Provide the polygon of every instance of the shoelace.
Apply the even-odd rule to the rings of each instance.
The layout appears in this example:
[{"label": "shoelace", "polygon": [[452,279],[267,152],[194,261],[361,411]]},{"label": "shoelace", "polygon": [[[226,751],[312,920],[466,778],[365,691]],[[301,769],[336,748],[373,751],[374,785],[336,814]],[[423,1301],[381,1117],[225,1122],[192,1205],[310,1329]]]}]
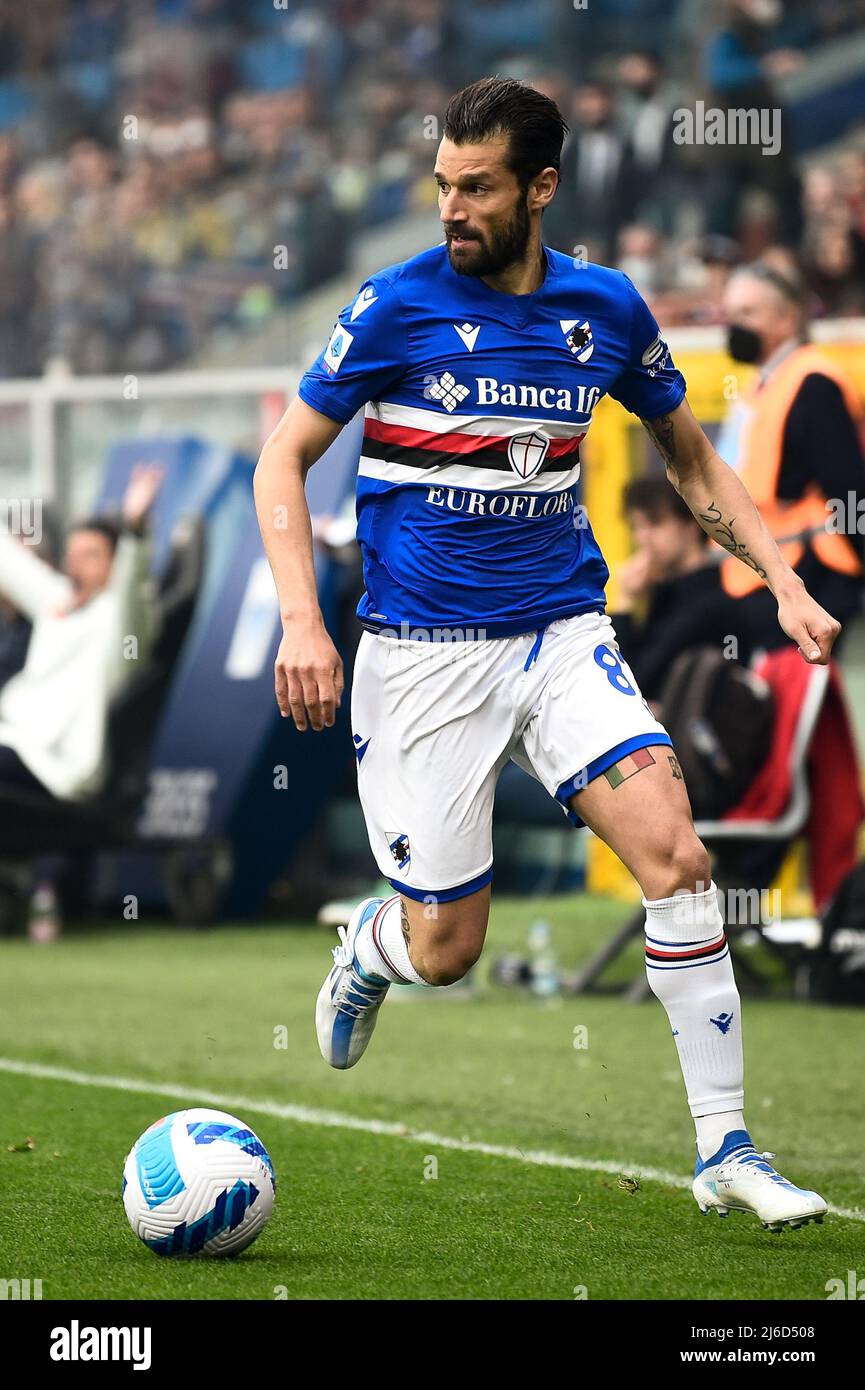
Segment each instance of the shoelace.
[{"label": "shoelace", "polygon": [[332,954],[335,964],[342,966],[350,966],[353,959],[353,953],[347,939],[347,931],[345,926],[339,925],[337,929],[340,944],[332,949]]},{"label": "shoelace", "polygon": [[754,1168],[768,1175],[771,1180],[787,1184],[788,1181],[771,1166],[771,1162],[776,1156],[775,1152],[767,1151],[761,1153],[752,1148],[736,1154],[731,1155],[728,1161],[735,1162],[741,1166]]},{"label": "shoelace", "polygon": [[386,987],[384,983],[380,987],[359,975],[354,966],[354,956],[352,947],[348,941],[346,927],[341,926],[337,928],[340,944],[331,950],[335,965],[346,969],[346,973],[342,978],[333,995],[333,1005],[340,1011],[356,1019],[369,1008],[379,1003]]}]

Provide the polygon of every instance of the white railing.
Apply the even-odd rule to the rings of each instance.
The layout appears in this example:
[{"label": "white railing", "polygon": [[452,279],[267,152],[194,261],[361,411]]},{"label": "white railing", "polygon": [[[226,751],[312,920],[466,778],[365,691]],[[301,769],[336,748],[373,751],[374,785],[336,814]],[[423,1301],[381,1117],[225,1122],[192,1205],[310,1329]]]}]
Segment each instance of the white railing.
[{"label": "white railing", "polygon": [[58,411],[65,406],[99,404],[130,408],[129,435],[140,431],[142,423],[155,430],[159,428],[159,411],[153,409],[160,401],[250,399],[260,402],[260,444],[274,423],[273,401],[286,402],[294,392],[301,372],[293,368],[244,368],[111,376],[77,376],[64,372],[52,372],[42,377],[0,380],[0,413],[4,407],[23,407],[28,410],[29,468],[29,487],[32,492],[49,499],[58,497],[60,485]]},{"label": "white railing", "polygon": [[[160,427],[158,403],[197,399],[217,403],[255,399],[259,404],[258,446],[275,423],[276,407],[291,398],[305,364],[286,367],[245,367],[144,374],[77,376],[64,372],[50,372],[43,377],[0,380],[0,429],[3,408],[22,407],[28,410],[27,430],[29,459],[28,491],[51,500],[62,494],[58,414],[63,408],[96,404],[130,407],[128,434],[140,433],[143,426],[155,433]],[[811,325],[814,342],[865,344],[865,318],[820,320]],[[719,327],[673,328],[666,334],[674,355],[678,351],[722,348],[725,332]],[[67,470],[75,467],[75,458],[63,460]],[[177,421],[165,427],[176,433]],[[117,437],[123,437],[124,430],[117,424]],[[0,453],[0,475],[5,471]]]}]

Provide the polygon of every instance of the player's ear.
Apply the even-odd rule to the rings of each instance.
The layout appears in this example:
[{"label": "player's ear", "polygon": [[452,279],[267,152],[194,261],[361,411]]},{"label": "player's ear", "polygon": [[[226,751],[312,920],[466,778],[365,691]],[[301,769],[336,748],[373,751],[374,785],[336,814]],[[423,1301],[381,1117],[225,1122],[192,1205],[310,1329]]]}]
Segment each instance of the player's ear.
[{"label": "player's ear", "polygon": [[541,171],[532,181],[529,187],[529,193],[530,207],[534,209],[544,209],[551,201],[555,194],[559,180],[559,175],[553,167],[549,166]]}]

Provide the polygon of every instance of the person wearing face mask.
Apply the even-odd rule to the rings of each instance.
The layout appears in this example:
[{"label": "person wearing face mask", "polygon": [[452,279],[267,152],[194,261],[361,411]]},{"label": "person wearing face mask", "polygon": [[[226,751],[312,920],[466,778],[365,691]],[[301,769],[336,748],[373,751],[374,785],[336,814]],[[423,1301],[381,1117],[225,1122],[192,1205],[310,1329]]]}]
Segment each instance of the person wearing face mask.
[{"label": "person wearing face mask", "polygon": [[[845,623],[861,606],[865,536],[860,531],[859,501],[865,497],[865,456],[863,452],[863,404],[852,381],[833,360],[809,342],[802,293],[796,281],[770,266],[758,262],[734,272],[726,288],[723,305],[729,355],[736,361],[759,367],[757,377],[726,418],[718,446],[724,457],[735,467],[786,557],[812,593]],[[722,564],[722,581],[728,593],[749,603],[749,620],[759,630],[760,644],[770,651],[784,644],[783,634],[774,632],[768,591],[758,581],[740,584],[729,562]]]}]

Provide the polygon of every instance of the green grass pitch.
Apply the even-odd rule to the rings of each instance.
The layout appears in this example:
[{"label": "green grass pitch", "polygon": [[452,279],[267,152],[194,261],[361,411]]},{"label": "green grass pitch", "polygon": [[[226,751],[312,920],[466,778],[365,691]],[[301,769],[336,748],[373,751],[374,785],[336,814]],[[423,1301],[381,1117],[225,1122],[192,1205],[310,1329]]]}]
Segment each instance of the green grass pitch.
[{"label": "green grass pitch", "polygon": [[[611,995],[546,1002],[486,983],[489,962],[501,950],[523,948],[531,919],[548,917],[562,964],[575,965],[627,911],[609,902],[583,896],[540,901],[497,900],[474,1000],[416,994],[386,1003],[369,1054],[348,1074],[333,1073],[319,1058],[311,1015],[335,935],[315,928],[247,927],[196,933],[136,924],[122,930],[72,932],[52,948],[0,941],[0,1058],[141,1082],[137,1091],[17,1074],[0,1066],[0,1278],[42,1279],[43,1298],[192,1299],[573,1299],[583,1288],[588,1299],[826,1299],[826,1282],[861,1266],[865,1224],[848,1216],[830,1215],[825,1225],[775,1236],[744,1215],[701,1218],[689,1192],[651,1175],[666,1172],[685,1180],[692,1162],[693,1137],[669,1026],[656,1001],[632,1006]],[[161,1261],[131,1235],[120,1200],[121,1162],[138,1133],[165,1112],[192,1103],[246,1097],[241,1114],[267,1144],[279,1176],[275,1216],[255,1245],[232,1261]],[[821,1191],[837,1209],[865,1208],[861,1163],[861,1012],[775,1000],[745,1001],[748,1117],[756,1143],[777,1153],[782,1172]],[[384,1124],[385,1133],[305,1122],[270,1111],[294,1105]],[[609,1166],[609,1171],[538,1165],[527,1160],[534,1150]],[[507,1148],[508,1157],[446,1146],[435,1136]],[[618,969],[630,976],[641,967],[636,946]],[[185,1088],[183,1099],[146,1091],[147,1085]],[[588,1047],[574,1048],[576,1026],[586,1028]]]}]

